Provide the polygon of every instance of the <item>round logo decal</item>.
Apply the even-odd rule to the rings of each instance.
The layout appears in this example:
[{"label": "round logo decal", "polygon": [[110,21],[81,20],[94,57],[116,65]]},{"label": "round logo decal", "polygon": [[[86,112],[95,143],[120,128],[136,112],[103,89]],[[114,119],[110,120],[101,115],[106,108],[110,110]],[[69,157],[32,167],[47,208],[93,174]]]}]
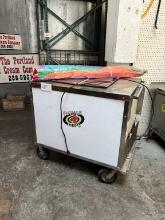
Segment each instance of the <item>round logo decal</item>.
[{"label": "round logo decal", "polygon": [[82,116],[81,112],[65,112],[64,115],[65,115],[63,119],[63,122],[67,125],[73,127],[75,127],[79,126],[80,128],[80,126],[84,121],[85,120],[83,114]]}]

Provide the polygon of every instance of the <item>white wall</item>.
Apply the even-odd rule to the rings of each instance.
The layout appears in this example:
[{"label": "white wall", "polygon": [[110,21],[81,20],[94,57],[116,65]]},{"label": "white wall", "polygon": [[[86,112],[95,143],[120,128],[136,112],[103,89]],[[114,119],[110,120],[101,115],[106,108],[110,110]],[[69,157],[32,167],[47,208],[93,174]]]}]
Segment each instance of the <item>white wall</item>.
[{"label": "white wall", "polygon": [[109,63],[133,63],[135,60],[136,52],[138,37],[139,30],[141,19],[142,2],[143,4],[142,0],[110,0],[108,1],[107,24],[106,39],[105,56],[105,60]]}]

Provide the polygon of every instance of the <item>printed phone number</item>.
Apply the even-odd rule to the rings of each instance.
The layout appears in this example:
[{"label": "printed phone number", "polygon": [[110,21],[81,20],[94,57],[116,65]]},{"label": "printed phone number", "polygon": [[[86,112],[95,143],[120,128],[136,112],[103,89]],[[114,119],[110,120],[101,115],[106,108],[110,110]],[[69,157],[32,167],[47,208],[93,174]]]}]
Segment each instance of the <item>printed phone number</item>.
[{"label": "printed phone number", "polygon": [[10,82],[13,81],[13,82],[16,81],[27,81],[32,80],[33,76],[28,74],[24,75],[8,75],[8,78]]}]

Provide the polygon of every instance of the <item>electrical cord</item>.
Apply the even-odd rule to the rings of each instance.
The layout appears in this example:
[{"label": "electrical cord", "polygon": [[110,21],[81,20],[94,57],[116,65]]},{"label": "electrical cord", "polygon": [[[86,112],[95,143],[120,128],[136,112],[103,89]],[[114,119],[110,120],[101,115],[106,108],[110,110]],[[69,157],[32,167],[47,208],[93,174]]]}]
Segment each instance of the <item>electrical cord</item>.
[{"label": "electrical cord", "polygon": [[[68,156],[70,153],[71,153],[68,146],[66,135],[63,128],[63,108],[62,110],[63,99],[66,92],[63,92],[62,97],[61,95],[60,106],[61,121],[61,130],[64,138],[65,144],[67,151]],[[87,80],[87,79],[84,80],[83,78],[83,80],[76,84],[71,86],[71,87],[68,88],[70,89],[77,85],[81,84]],[[119,79],[119,78],[115,80],[114,81],[109,87],[110,87],[116,83]]]},{"label": "electrical cord", "polygon": [[62,117],[63,119],[62,106],[63,100],[65,93],[64,91],[61,97],[60,106],[61,120],[61,130],[64,138],[65,144],[67,150],[67,154],[70,154],[69,148],[68,147],[67,140],[63,127],[63,122]]},{"label": "electrical cord", "polygon": [[157,9],[155,20],[154,26],[156,30],[157,29],[158,29],[157,23],[158,23],[159,14],[160,12],[161,0],[159,0],[158,4]]},{"label": "electrical cord", "polygon": [[[63,110],[62,109],[63,99],[66,92],[63,92],[62,97],[61,95],[60,106],[61,121],[61,130],[64,138],[65,144],[67,151],[67,153],[69,156],[70,152],[67,141],[66,135],[63,128]],[[82,82],[86,80],[87,79],[84,80],[83,78],[83,80],[76,84],[71,86],[71,87],[68,88],[70,89],[77,85],[82,83]],[[57,82],[56,80],[55,82]]]},{"label": "electrical cord", "polygon": [[139,84],[145,88],[146,89],[147,89],[149,95],[151,100],[152,111],[151,116],[148,127],[147,128],[144,134],[145,135],[141,137],[145,137],[148,136],[148,132],[152,121],[152,119],[154,115],[154,105],[152,96],[150,91],[148,87],[144,84],[131,79],[125,78],[120,78],[120,79],[129,81]]},{"label": "electrical cord", "polygon": [[[154,110],[153,99],[150,91],[148,87],[144,84],[140,82],[138,82],[134,80],[126,78],[118,78],[108,87],[110,87],[120,80],[125,80],[133,82],[138,84],[142,86],[147,90],[151,100],[152,107],[152,111],[151,118],[149,122],[149,124],[144,134],[144,136],[147,136],[149,128],[150,128],[150,125],[154,114]],[[66,92],[63,92],[62,96],[61,97],[60,105],[61,119],[61,130],[64,138],[65,144],[67,151],[68,156],[70,153],[70,152],[67,141],[66,135],[63,128],[63,111],[62,109],[63,99]],[[85,80],[82,80],[82,81],[76,84],[71,86],[69,89],[70,89],[79,84],[83,84],[81,83]],[[141,136],[140,138],[142,138]]]},{"label": "electrical cord", "polygon": [[[138,82],[134,80],[127,78],[118,78],[108,87],[110,87],[120,80],[125,80],[133,82],[138,84],[142,86],[147,90],[151,100],[152,110],[151,118],[150,119],[149,124],[144,134],[144,137],[147,136],[149,128],[150,128],[151,122],[154,115],[154,108],[153,99],[150,91],[148,87],[144,84],[140,82]],[[70,154],[69,148],[68,147],[67,140],[62,124],[63,126],[63,122],[62,117],[63,119],[62,115],[63,117],[62,110],[62,105],[64,96],[66,92],[63,92],[62,96],[61,97],[60,105],[61,119],[61,126],[62,134],[63,134],[66,147],[67,151],[67,154]],[[77,85],[82,84],[82,82],[88,80],[86,79],[84,80],[83,80],[76,84],[71,86],[69,89],[70,89]],[[58,80],[53,80],[54,82],[58,82]]]},{"label": "electrical cord", "polygon": [[137,81],[126,78],[121,78],[119,79],[130,81],[141,85],[147,89],[149,95],[152,102],[153,102],[153,99],[151,93],[149,89],[145,84],[138,82]]}]

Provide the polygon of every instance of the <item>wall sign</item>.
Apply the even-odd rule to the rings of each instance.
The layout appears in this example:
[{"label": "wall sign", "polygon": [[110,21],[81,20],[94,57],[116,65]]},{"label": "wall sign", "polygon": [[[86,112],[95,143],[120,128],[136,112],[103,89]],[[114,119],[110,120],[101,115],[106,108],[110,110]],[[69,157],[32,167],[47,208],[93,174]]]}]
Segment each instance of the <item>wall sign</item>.
[{"label": "wall sign", "polygon": [[32,79],[33,70],[34,66],[38,65],[39,61],[38,60],[38,54],[23,54],[19,55],[0,55],[0,83],[5,83],[20,82],[24,82],[28,81]]},{"label": "wall sign", "polygon": [[22,40],[20,35],[14,35],[4,34],[0,34],[0,51],[1,49],[4,50],[22,50]]}]

